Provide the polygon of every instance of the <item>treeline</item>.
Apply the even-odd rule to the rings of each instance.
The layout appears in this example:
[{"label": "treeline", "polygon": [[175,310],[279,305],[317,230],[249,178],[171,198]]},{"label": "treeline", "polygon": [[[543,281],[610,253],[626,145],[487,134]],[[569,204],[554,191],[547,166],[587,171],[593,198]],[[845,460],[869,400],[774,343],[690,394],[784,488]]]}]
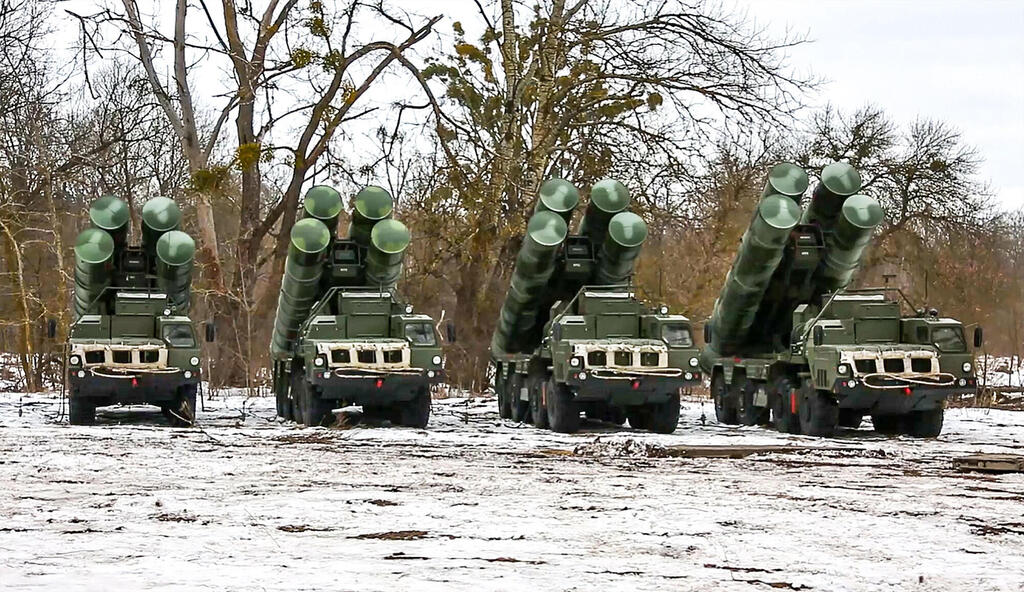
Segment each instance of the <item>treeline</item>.
[{"label": "treeline", "polygon": [[[635,281],[650,296],[701,320],[709,313],[760,191],[767,165],[787,158],[813,172],[832,159],[848,160],[863,172],[866,191],[883,201],[888,217],[859,281],[902,287],[914,301],[987,328],[989,351],[1019,354],[1024,333],[1024,215],[1001,210],[977,173],[981,158],[950,124],[935,121],[893,122],[876,106],[853,113],[803,110],[816,81],[796,76],[786,62],[786,49],[802,39],[771,39],[736,15],[696,2],[544,0],[530,7],[503,0],[481,4],[471,23],[416,15],[381,2],[156,3],[110,0],[88,13],[63,12],[60,3],[0,0],[0,240],[3,244],[0,349],[11,354],[4,377],[9,388],[36,389],[60,374],[57,352],[67,329],[74,240],[92,198],[112,192],[138,207],[153,194],[176,198],[200,247],[195,318],[217,322],[220,341],[210,350],[215,384],[253,385],[265,380],[266,352],[289,233],[305,188],[327,182],[350,194],[367,183],[389,189],[414,236],[400,290],[420,309],[458,325],[459,341],[447,346],[454,384],[480,388],[490,336],[528,211],[544,178],[563,175],[582,189],[608,175],[624,181],[652,229]],[[78,47],[53,49],[74,30]],[[46,339],[46,320],[57,320],[57,339]]]}]

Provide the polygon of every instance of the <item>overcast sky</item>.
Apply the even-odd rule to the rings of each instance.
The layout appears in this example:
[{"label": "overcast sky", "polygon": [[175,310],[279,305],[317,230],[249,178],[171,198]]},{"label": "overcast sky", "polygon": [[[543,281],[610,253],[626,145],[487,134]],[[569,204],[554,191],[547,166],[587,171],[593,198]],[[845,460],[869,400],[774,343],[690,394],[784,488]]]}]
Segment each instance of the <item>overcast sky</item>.
[{"label": "overcast sky", "polygon": [[784,33],[787,26],[795,33],[806,33],[814,42],[791,50],[792,65],[806,67],[829,80],[817,99],[850,110],[871,102],[885,109],[901,124],[920,116],[945,120],[960,129],[966,142],[978,148],[985,160],[982,172],[1003,205],[1015,209],[1024,206],[1024,2],[1017,0],[850,1],[828,0],[760,0],[735,4],[771,32]]}]

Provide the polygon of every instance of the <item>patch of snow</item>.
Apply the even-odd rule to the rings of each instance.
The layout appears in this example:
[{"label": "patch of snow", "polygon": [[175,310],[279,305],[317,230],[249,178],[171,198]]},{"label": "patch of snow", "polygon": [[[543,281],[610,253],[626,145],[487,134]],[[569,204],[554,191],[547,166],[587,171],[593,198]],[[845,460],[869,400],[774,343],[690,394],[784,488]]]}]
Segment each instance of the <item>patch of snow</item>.
[{"label": "patch of snow", "polygon": [[[957,473],[950,464],[953,457],[979,452],[1020,453],[1024,446],[1024,412],[976,409],[949,409],[943,434],[935,441],[879,436],[865,427],[828,439],[784,435],[761,428],[716,425],[710,402],[686,400],[676,434],[658,435],[605,424],[587,424],[579,434],[556,434],[498,418],[494,398],[437,399],[427,430],[364,425],[348,429],[302,428],[275,418],[272,399],[233,391],[208,394],[196,429],[170,429],[156,407],[102,408],[97,426],[68,426],[58,396],[0,394],[0,588],[7,590],[314,590],[337,589],[384,590],[788,590],[1020,590],[1024,582],[1024,475]],[[786,454],[759,454],[740,459],[660,457],[649,452],[681,445],[806,446],[812,450]]]}]

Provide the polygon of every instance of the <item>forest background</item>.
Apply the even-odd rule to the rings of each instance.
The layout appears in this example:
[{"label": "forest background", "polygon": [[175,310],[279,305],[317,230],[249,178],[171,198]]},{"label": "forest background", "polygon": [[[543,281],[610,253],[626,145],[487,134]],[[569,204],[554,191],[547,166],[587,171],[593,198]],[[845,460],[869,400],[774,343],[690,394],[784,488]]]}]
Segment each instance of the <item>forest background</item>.
[{"label": "forest background", "polygon": [[[953,120],[894,120],[880,104],[849,111],[818,104],[824,80],[789,61],[790,51],[809,42],[803,35],[772,35],[742,12],[719,4],[679,0],[466,0],[460,21],[419,2],[280,0],[92,0],[88,1],[0,0],[0,340],[2,384],[14,390],[39,390],[59,378],[61,344],[68,331],[74,237],[86,225],[89,202],[112,192],[132,204],[134,230],[140,205],[153,195],[169,195],[180,204],[199,247],[192,318],[218,324],[219,340],[208,348],[211,384],[256,387],[266,382],[270,334],[290,228],[299,216],[302,193],[315,183],[331,184],[348,197],[367,184],[382,185],[396,197],[396,214],[413,232],[399,291],[419,310],[457,324],[459,340],[446,346],[451,385],[478,391],[484,387],[489,341],[527,218],[543,179],[561,175],[586,192],[599,178],[622,180],[651,229],[634,281],[647,296],[700,322],[709,314],[772,163],[787,159],[805,166],[812,177],[831,160],[847,160],[862,172],[865,192],[879,199],[887,212],[857,283],[900,287],[912,300],[986,329],[986,352],[1020,358],[1024,345],[1024,209],[1001,198],[981,174],[985,156],[966,141]],[[57,320],[57,338],[47,339],[47,320]]]}]

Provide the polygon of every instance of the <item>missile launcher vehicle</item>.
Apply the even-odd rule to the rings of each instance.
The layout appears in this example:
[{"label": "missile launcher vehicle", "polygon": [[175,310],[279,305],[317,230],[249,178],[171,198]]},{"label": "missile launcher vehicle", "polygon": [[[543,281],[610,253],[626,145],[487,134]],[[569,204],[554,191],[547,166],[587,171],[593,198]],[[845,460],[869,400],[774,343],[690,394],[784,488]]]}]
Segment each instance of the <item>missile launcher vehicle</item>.
[{"label": "missile launcher vehicle", "polygon": [[[889,288],[848,289],[883,212],[876,200],[860,193],[860,174],[847,163],[834,163],[826,166],[805,210],[798,203],[810,183],[805,170],[785,162],[774,167],[704,331],[705,344],[700,357],[701,367],[711,378],[711,391],[718,421],[727,424],[772,424],[781,432],[828,437],[839,427],[858,427],[865,415],[871,415],[876,432],[934,438],[941,432],[945,399],[977,389],[972,357],[960,321],[939,317],[937,311],[903,314],[902,305],[911,305],[901,291]],[[974,335],[974,347],[981,346],[981,328]]]},{"label": "missile launcher vehicle", "polygon": [[701,377],[689,320],[663,306],[653,307],[637,297],[636,289],[630,285],[634,262],[647,236],[647,226],[639,216],[629,211],[629,194],[621,183],[608,179],[595,183],[578,234],[569,234],[572,215],[579,201],[579,191],[565,179],[551,179],[544,183],[524,237],[491,345],[491,362],[501,416],[559,432],[576,432],[583,412],[588,418],[622,424],[628,419],[631,427],[663,433],[673,432],[678,424],[681,390],[699,384]]},{"label": "missile launcher vehicle", "polygon": [[[428,315],[419,314],[394,291],[402,271],[403,254],[410,242],[409,230],[393,216],[393,200],[386,190],[371,185],[355,195],[348,238],[336,238],[336,231],[343,206],[340,194],[329,186],[314,186],[304,196],[304,217],[293,226],[271,342],[272,376],[278,416],[309,426],[323,425],[333,420],[332,409],[361,404],[365,419],[390,420],[393,424],[423,428],[428,422],[431,405],[430,387],[443,379],[443,355],[434,321]],[[448,339],[454,341],[454,329],[448,324]]]},{"label": "missile launcher vehicle", "polygon": [[[143,403],[160,406],[171,425],[188,426],[194,422],[196,396],[201,374],[200,349],[189,313],[191,282],[195,244],[189,235],[179,230],[182,214],[173,200],[156,196],[145,203],[141,215],[142,239],[140,247],[127,244],[130,221],[129,204],[109,194],[96,200],[90,207],[91,226],[78,235],[75,246],[73,318],[66,347],[67,391],[69,399],[69,417],[71,424],[92,424],[97,406]],[[214,339],[213,325],[207,325],[206,340]]]}]

